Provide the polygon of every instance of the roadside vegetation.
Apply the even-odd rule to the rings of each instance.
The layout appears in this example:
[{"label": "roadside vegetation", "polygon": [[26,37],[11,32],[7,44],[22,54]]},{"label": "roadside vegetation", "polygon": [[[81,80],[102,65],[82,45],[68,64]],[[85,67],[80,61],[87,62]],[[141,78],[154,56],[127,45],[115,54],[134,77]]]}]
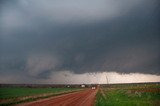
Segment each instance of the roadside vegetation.
[{"label": "roadside vegetation", "polygon": [[140,85],[120,85],[118,86],[114,85],[106,87],[101,87],[98,92],[96,96],[97,100],[96,101],[96,106],[160,106],[160,85],[158,84],[144,84]]},{"label": "roadside vegetation", "polygon": [[0,88],[0,106],[3,106],[12,105],[25,102],[32,101],[36,100],[50,97],[62,94],[64,94],[77,91],[82,90],[78,88],[33,88],[17,87],[3,87],[5,88]]}]

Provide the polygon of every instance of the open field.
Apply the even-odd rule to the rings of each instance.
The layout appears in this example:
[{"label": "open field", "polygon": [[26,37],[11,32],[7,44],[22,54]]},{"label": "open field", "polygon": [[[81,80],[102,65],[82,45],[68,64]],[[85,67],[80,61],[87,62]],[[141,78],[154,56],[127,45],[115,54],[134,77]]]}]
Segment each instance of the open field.
[{"label": "open field", "polygon": [[[90,85],[85,85],[85,88],[81,88],[81,85],[70,85],[68,88],[68,85],[10,85],[4,86],[4,85],[0,87],[0,105],[3,106],[10,105],[29,106],[43,106],[47,104],[50,106],[54,105],[55,106],[63,105],[86,106],[95,106],[93,105],[100,106],[160,106],[160,83],[141,83],[137,84],[112,84]],[[96,89],[91,89],[92,86],[96,87]]]},{"label": "open field", "polygon": [[16,104],[18,103],[31,101],[41,99],[50,97],[62,94],[64,94],[77,91],[82,90],[79,88],[32,88],[16,87],[4,87],[0,88],[0,105],[9,105]]},{"label": "open field", "polygon": [[0,94],[0,99],[15,98],[19,97],[28,96],[40,94],[49,93],[55,93],[62,92],[66,91],[65,92],[69,91],[78,90],[77,88],[13,88],[9,87],[11,88],[0,88],[0,92],[1,96]]},{"label": "open field", "polygon": [[158,84],[133,84],[128,85],[126,84],[124,85],[110,85],[103,87],[100,88],[96,96],[96,106],[160,106],[160,85]]}]

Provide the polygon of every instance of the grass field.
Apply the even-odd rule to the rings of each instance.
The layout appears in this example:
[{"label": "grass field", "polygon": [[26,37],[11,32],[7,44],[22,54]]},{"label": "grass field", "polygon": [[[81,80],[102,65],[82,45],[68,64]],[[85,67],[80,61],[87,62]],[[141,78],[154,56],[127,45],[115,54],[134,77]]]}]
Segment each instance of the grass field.
[{"label": "grass field", "polygon": [[0,99],[9,98],[14,98],[18,97],[27,96],[39,94],[46,93],[55,93],[62,92],[66,91],[65,92],[67,91],[76,90],[76,88],[26,88],[14,87],[11,87],[7,88],[0,88]]},{"label": "grass field", "polygon": [[79,90],[81,89],[77,88],[33,88],[17,87],[3,87],[1,88],[0,89],[0,106],[4,106],[13,105],[19,103],[31,101],[40,99],[49,97],[53,96],[67,93],[72,92]]},{"label": "grass field", "polygon": [[151,85],[146,85],[142,84],[144,85],[124,85],[105,87],[100,88],[96,96],[97,100],[96,101],[96,106],[160,106],[160,85],[153,84]]}]

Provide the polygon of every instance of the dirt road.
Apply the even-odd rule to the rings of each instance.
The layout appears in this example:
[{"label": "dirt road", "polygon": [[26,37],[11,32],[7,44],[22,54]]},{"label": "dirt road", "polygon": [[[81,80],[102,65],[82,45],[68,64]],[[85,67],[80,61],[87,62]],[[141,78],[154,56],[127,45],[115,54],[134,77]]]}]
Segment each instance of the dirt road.
[{"label": "dirt road", "polygon": [[88,90],[81,91],[73,93],[63,95],[54,97],[41,100],[28,103],[17,105],[20,106],[93,106],[95,101],[95,97],[97,90],[88,89]]}]

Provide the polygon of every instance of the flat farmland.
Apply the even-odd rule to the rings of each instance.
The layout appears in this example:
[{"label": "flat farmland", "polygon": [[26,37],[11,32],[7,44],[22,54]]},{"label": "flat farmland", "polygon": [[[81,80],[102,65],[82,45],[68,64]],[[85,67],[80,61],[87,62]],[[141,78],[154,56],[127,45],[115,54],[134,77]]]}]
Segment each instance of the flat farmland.
[{"label": "flat farmland", "polygon": [[[0,87],[0,105],[3,106],[11,105],[24,106],[76,106],[160,106],[160,83],[141,83],[139,84],[108,84],[86,85],[85,88],[81,88],[80,84],[79,86],[75,85],[69,88],[67,87],[69,86],[62,86],[58,88],[53,88],[49,87],[41,88],[37,86],[36,88],[22,87]],[[90,88],[95,87],[95,90]]]},{"label": "flat farmland", "polygon": [[98,92],[96,96],[96,106],[160,106],[160,85],[156,84],[149,84],[149,85],[144,84],[140,85],[142,84],[132,85],[133,84],[129,85],[111,85],[107,87],[101,87]]},{"label": "flat farmland", "polygon": [[28,96],[40,94],[49,93],[54,93],[65,92],[78,90],[80,89],[74,88],[22,88],[16,87],[18,88],[14,87],[16,88],[9,87],[11,88],[0,88],[0,95],[1,93],[0,98],[1,99],[14,98],[19,97]]},{"label": "flat farmland", "polygon": [[32,101],[36,100],[50,97],[54,96],[68,93],[73,92],[75,92],[83,89],[78,88],[34,88],[18,87],[3,87],[1,88],[0,89],[0,105],[6,105],[4,106],[9,105],[17,104],[19,103]]}]

